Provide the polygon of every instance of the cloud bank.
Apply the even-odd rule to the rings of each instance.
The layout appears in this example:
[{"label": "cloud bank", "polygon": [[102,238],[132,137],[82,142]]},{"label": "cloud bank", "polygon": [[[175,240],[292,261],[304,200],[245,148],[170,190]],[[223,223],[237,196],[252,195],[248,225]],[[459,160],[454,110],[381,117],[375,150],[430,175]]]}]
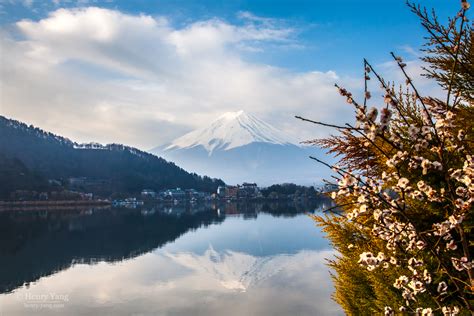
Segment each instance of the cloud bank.
[{"label": "cloud bank", "polygon": [[335,81],[354,88],[355,80],[339,76],[334,71],[322,72],[315,70],[296,72],[266,64],[251,61],[254,54],[271,54],[271,49],[294,49],[301,46],[297,38],[297,30],[278,20],[259,17],[247,12],[239,12],[237,25],[216,18],[192,22],[176,28],[166,17],[155,17],[147,15],[130,15],[118,11],[94,7],[70,9],[58,9],[39,21],[19,20],[13,28],[1,30],[2,59],[1,64],[1,114],[34,124],[78,141],[120,142],[146,149],[166,142],[192,129],[206,125],[209,121],[227,111],[245,110],[258,116],[300,140],[325,135],[330,131],[307,125],[294,119],[293,115],[302,115],[323,121],[344,122],[350,118],[352,111],[337,94],[333,86]]}]

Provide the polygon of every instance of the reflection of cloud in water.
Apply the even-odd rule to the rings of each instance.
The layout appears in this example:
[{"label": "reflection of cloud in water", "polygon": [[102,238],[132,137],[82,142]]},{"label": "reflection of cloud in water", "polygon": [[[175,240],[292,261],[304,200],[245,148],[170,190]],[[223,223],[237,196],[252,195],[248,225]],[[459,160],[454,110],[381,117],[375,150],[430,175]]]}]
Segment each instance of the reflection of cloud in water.
[{"label": "reflection of cloud in water", "polygon": [[300,264],[309,260],[314,253],[305,251],[293,256],[287,255],[280,255],[264,257],[257,257],[243,253],[231,251],[217,252],[211,246],[201,256],[193,253],[186,253],[168,254],[166,255],[181,265],[193,270],[197,274],[201,275],[206,278],[216,280],[226,289],[236,290],[245,292],[248,288],[256,286],[267,279],[277,274],[284,269],[295,269]]},{"label": "reflection of cloud in water", "polygon": [[[70,301],[57,313],[69,315],[82,314],[98,314],[128,315],[132,314],[185,315],[315,315],[339,315],[343,313],[330,298],[333,288],[324,259],[330,257],[334,254],[332,250],[314,251],[300,251],[293,255],[278,255],[263,257],[257,257],[240,252],[226,251],[218,252],[210,248],[201,255],[185,252],[172,253],[152,252],[127,261],[112,263],[99,263],[95,265],[79,265],[40,280],[28,288],[22,287],[13,294],[0,296],[1,311],[6,315],[27,313],[21,300],[16,299],[27,294],[57,293],[69,295]],[[35,315],[50,315],[52,310],[47,309],[35,311]]]}]

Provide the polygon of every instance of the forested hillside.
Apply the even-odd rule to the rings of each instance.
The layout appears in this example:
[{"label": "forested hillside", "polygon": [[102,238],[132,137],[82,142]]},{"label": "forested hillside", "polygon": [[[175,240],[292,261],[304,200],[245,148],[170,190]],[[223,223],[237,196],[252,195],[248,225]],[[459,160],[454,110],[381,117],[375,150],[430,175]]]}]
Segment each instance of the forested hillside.
[{"label": "forested hillside", "polygon": [[[135,193],[147,188],[156,190],[175,187],[188,188],[193,188],[204,191],[215,191],[218,185],[223,185],[222,181],[193,173],[189,173],[176,165],[156,156],[131,147],[118,144],[111,144],[103,146],[95,143],[87,144],[78,144],[66,138],[49,133],[33,126],[0,116],[0,146],[2,181],[2,190],[29,189],[35,184],[39,185],[46,180],[58,180],[66,184],[70,178],[85,178],[84,183],[89,184],[95,184],[94,193],[102,195],[109,195],[115,192],[128,193]],[[26,176],[14,176],[22,173]],[[9,185],[16,182],[15,186]]]}]

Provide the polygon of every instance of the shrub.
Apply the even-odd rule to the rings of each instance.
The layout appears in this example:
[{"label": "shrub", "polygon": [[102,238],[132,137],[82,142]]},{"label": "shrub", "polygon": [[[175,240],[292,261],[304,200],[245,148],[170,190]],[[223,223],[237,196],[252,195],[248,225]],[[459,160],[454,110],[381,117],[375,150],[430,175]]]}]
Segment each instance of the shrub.
[{"label": "shrub", "polygon": [[[356,124],[340,126],[300,118],[306,121],[336,128],[340,134],[327,138],[307,142],[325,148],[340,158],[338,165],[331,165],[314,158],[334,170],[337,175],[338,187],[331,195],[343,211],[313,217],[324,229],[338,252],[337,258],[328,261],[334,272],[335,291],[334,298],[348,314],[382,314],[391,315],[398,311],[421,315],[442,314],[449,315],[474,313],[474,277],[472,252],[474,244],[472,239],[474,183],[474,155],[473,151],[474,131],[474,46],[472,42],[473,28],[467,17],[469,4],[462,0],[460,12],[444,26],[440,24],[436,15],[408,2],[409,8],[419,17],[428,34],[428,41],[424,49],[425,76],[437,82],[446,95],[444,99],[421,95],[406,70],[406,65],[400,56],[390,53],[407,82],[397,87],[385,81],[368,61],[364,61],[365,93],[363,103],[358,103],[352,93],[336,85],[340,93],[355,109]],[[372,78],[379,82],[383,91],[383,106],[369,108],[367,104],[374,102],[368,89],[368,81]]]}]

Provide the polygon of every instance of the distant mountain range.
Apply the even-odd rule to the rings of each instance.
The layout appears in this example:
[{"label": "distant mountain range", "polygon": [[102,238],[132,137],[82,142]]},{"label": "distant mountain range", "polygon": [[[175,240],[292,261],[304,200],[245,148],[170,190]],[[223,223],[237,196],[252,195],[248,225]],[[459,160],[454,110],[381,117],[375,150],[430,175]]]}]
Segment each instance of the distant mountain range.
[{"label": "distant mountain range", "polygon": [[170,143],[159,146],[149,151],[176,163],[186,169],[221,178],[228,183],[255,182],[264,186],[276,183],[289,182],[307,185],[321,182],[322,178],[329,177],[329,171],[321,168],[307,156],[327,157],[321,150],[311,147],[302,146],[295,140],[276,128],[254,116],[242,111],[226,113],[215,120],[209,126],[195,130],[178,138]]},{"label": "distant mountain range", "polygon": [[130,147],[118,144],[101,145],[96,143],[84,144],[78,144],[68,139],[42,130],[33,126],[0,116],[0,198],[7,198],[12,190],[48,190],[52,179],[65,183],[70,178],[85,178],[87,183],[98,184],[87,189],[101,195],[107,196],[115,192],[130,193],[136,193],[146,188],[157,190],[174,187],[193,188],[204,191],[215,192],[217,186],[225,184],[220,180],[187,172],[174,164],[149,153]]}]

